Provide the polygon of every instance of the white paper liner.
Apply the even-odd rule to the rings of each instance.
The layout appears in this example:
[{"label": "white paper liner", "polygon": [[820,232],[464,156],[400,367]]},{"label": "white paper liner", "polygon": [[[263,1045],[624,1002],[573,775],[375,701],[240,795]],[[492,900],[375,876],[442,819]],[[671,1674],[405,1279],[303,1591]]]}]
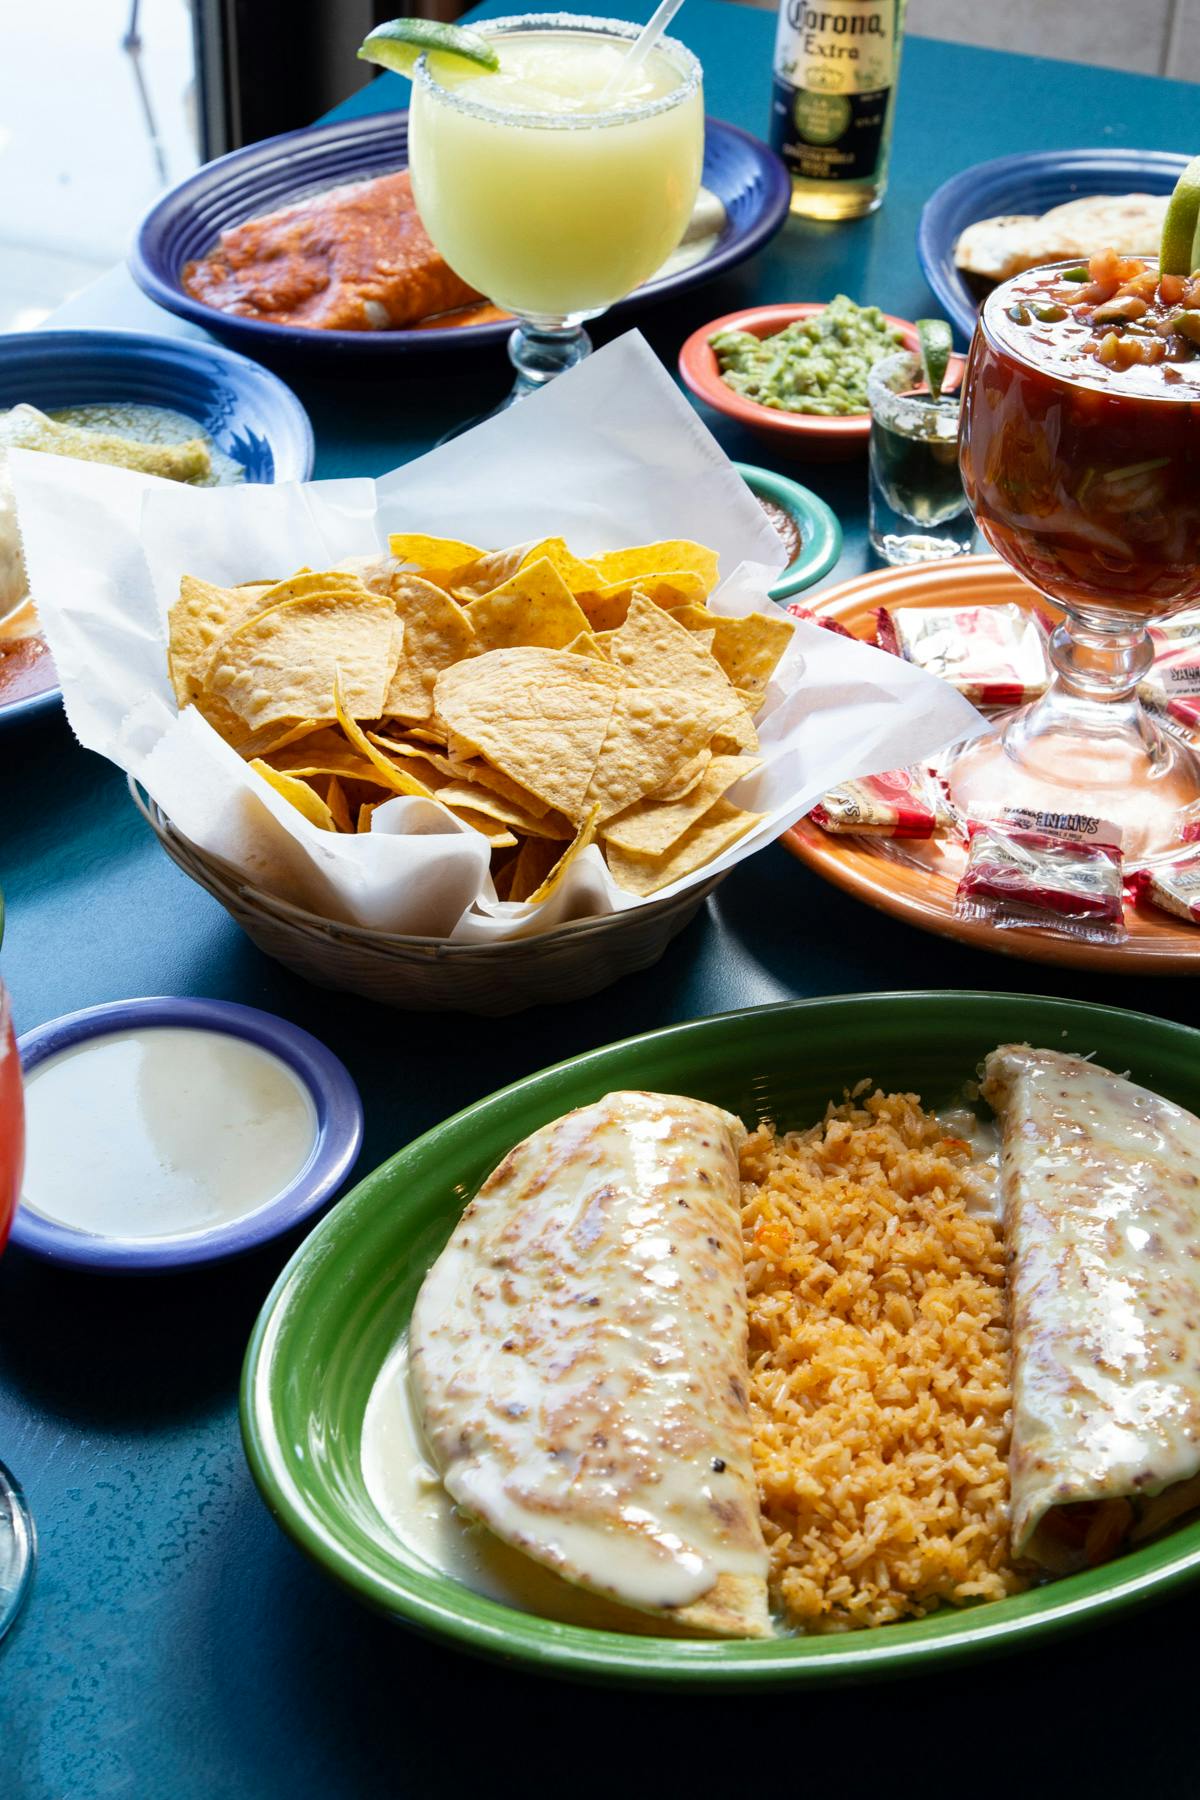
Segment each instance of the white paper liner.
[{"label": "white paper liner", "polygon": [[[220,584],[284,577],[303,563],[317,568],[384,549],[390,531],[420,531],[497,547],[554,534],[582,555],[665,538],[693,538],[714,548],[729,576],[707,603],[718,613],[778,612],[764,594],[784,561],[781,543],[753,496],[637,332],[622,337],[525,402],[383,478],[201,490],[41,453],[12,452],[11,469],[30,584],[61,679],[67,716],[79,740],[137,778],[187,840],[238,868],[254,885],[329,918],[385,931],[480,943],[533,935],[569,920],[648,904],[616,886],[595,846],[579,857],[550,901],[536,908],[496,900],[485,839],[432,802],[397,797],[375,810],[370,834],[337,836],[314,827],[248,768],[193,708],[179,716],[168,680],[166,618],[184,572]],[[925,760],[952,740],[984,728],[979,713],[945,683],[902,660],[799,621],[757,718],[764,766],[730,793],[736,804],[767,815],[750,835],[652,901],[723,872],[776,837],[838,781]]]}]

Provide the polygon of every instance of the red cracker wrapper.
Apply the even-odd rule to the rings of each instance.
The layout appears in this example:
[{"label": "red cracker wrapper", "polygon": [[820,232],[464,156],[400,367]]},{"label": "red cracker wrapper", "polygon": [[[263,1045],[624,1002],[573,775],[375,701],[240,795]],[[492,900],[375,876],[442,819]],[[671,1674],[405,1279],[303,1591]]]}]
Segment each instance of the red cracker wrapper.
[{"label": "red cracker wrapper", "polygon": [[1039,617],[1011,603],[990,606],[877,609],[877,644],[892,649],[917,665],[945,679],[974,704],[991,707],[1013,707],[1038,697],[1046,690],[1050,677],[1045,628]]},{"label": "red cracker wrapper", "polygon": [[1200,856],[1192,856],[1150,869],[1140,869],[1133,872],[1131,883],[1137,901],[1191,922],[1200,924]]},{"label": "red cracker wrapper", "polygon": [[809,815],[823,830],[836,834],[857,834],[898,838],[923,839],[953,829],[956,817],[935,781],[919,768],[906,768],[843,782],[826,794]]},{"label": "red cracker wrapper", "polygon": [[1200,732],[1200,636],[1161,639],[1156,628],[1151,633],[1156,653],[1154,664],[1138,687],[1139,698],[1166,728],[1172,725],[1183,728],[1181,734],[1189,741],[1192,733]]},{"label": "red cracker wrapper", "polygon": [[792,616],[803,621],[816,624],[843,637],[853,638],[854,634],[837,619],[819,614],[798,604],[791,604],[785,610]]},{"label": "red cracker wrapper", "polygon": [[1090,816],[1037,813],[1024,809],[1011,809],[1001,821],[968,823],[970,844],[966,868],[957,890],[955,912],[959,918],[989,921],[999,929],[1036,928],[1069,938],[1095,942],[1119,942],[1125,939],[1122,858],[1119,829]]}]

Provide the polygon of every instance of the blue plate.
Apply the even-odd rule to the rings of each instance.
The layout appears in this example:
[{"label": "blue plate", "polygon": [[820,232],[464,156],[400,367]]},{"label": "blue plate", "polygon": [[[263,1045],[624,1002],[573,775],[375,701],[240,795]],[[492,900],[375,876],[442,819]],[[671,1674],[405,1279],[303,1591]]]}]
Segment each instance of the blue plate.
[{"label": "blue plate", "polygon": [[[403,169],[408,163],[408,113],[397,110],[332,123],[279,136],[236,151],[201,168],[164,197],[146,214],[128,260],[134,279],[153,301],[256,356],[282,351],[329,357],[402,355],[423,358],[505,343],[513,327],[507,320],[441,330],[340,331],[298,328],[221,313],[186,294],[179,281],[184,264],[208,253],[223,230],[333,186]],[[791,182],[782,162],[761,142],[735,126],[708,118],[702,182],[723,201],[728,216],[724,231],[710,254],[690,268],[649,283],[611,308],[615,314],[686,290],[752,255],[780,229],[788,214]]]},{"label": "blue plate", "polygon": [[1011,214],[1041,214],[1053,207],[1083,196],[1137,192],[1170,193],[1188,160],[1185,155],[1163,152],[1105,148],[1012,155],[970,167],[944,183],[927,201],[917,227],[917,255],[928,284],[964,341],[971,338],[979,304],[953,258],[954,243],[966,226],[981,219]]},{"label": "blue plate", "polygon": [[[120,402],[163,406],[191,418],[226,455],[243,465],[248,483],[305,481],[313,471],[314,445],[311,423],[297,396],[280,379],[249,360],[215,345],[119,330],[49,330],[0,336],[0,409],[25,401],[45,411],[89,403]],[[59,691],[53,680],[43,691],[0,704],[0,728],[57,706]]]},{"label": "blue plate", "polygon": [[295,1025],[266,1012],[231,1002],[193,998],[155,997],[114,1002],[85,1009],[39,1026],[17,1040],[25,1075],[48,1058],[85,1041],[123,1031],[169,1027],[228,1033],[257,1045],[284,1060],[309,1091],[316,1114],[316,1137],[306,1164],[286,1189],[253,1212],[205,1231],[158,1239],[120,1239],[74,1230],[19,1205],[12,1224],[11,1241],[44,1260],[100,1271],[133,1273],[156,1272],[213,1262],[253,1250],[309,1218],[334,1196],[354,1166],[362,1142],[363,1112],[357,1088],[343,1064],[318,1040]]}]

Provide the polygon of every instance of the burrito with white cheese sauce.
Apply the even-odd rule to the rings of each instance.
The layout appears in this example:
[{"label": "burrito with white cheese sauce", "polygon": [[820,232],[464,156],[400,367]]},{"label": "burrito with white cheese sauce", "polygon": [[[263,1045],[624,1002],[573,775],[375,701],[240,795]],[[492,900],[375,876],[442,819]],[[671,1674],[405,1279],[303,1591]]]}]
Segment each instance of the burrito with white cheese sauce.
[{"label": "burrito with white cheese sauce", "polygon": [[501,1537],[572,1583],[698,1631],[719,1635],[768,1636],[767,1559],[759,1520],[747,1395],[747,1322],[739,1207],[738,1148],[745,1134],[739,1120],[711,1105],[681,1096],[621,1091],[550,1123],[517,1146],[485,1182],[422,1286],[411,1320],[410,1362],[415,1402],[446,1488],[455,1501]]}]

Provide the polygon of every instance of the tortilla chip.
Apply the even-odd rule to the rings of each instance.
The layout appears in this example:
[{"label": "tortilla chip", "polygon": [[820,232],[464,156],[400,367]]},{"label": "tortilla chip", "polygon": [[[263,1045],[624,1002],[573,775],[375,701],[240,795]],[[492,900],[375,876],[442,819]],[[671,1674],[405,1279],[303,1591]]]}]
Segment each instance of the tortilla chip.
[{"label": "tortilla chip", "polygon": [[598,821],[598,808],[593,807],[581,824],[575,837],[535,889],[526,896],[528,904],[540,904],[549,899],[561,883],[570,867],[594,839]]},{"label": "tortilla chip", "polygon": [[548,560],[573,595],[591,591],[602,583],[604,579],[595,562],[582,560],[572,553],[562,537],[554,537],[541,540],[527,548],[520,564],[522,568],[542,560]]},{"label": "tortilla chip", "polygon": [[363,584],[357,575],[338,570],[314,571],[304,568],[289,578],[270,585],[261,596],[260,610],[266,610],[285,601],[338,592],[354,593],[362,590]]},{"label": "tortilla chip", "polygon": [[723,756],[712,759],[701,780],[685,795],[673,801],[664,801],[653,795],[630,808],[603,828],[604,843],[629,856],[640,856],[656,859],[664,856],[692,825],[712,808],[731,786],[761,765],[757,760],[738,756]]},{"label": "tortilla chip", "polygon": [[327,804],[307,783],[276,771],[268,764],[260,759],[250,759],[249,766],[311,823],[322,829],[333,831],[335,827],[333,816]]},{"label": "tortilla chip", "polygon": [[653,894],[694,872],[713,860],[757,824],[763,815],[745,812],[722,798],[688,829],[664,855],[655,858],[627,854],[614,845],[608,849],[607,860],[611,874],[619,886],[644,897]]},{"label": "tortilla chip", "polygon": [[403,644],[379,714],[359,713],[359,717],[391,716],[419,722],[431,716],[433,686],[439,672],[473,653],[476,633],[465,611],[438,586],[420,577],[405,573],[396,577],[391,589],[396,611],[404,626]]},{"label": "tortilla chip", "polygon": [[[707,698],[679,687],[629,686],[620,692],[585,797],[584,808],[598,807],[602,823],[663,785],[707,744],[714,731],[714,706]],[[596,668],[601,665],[585,663],[585,667]]]},{"label": "tortilla chip", "polygon": [[571,838],[573,828],[561,815],[547,811],[541,818],[535,817],[523,808],[513,805],[492,790],[468,781],[447,783],[438,788],[436,796],[439,802],[457,811],[465,809],[528,835],[562,841]]},{"label": "tortilla chip", "polygon": [[608,652],[589,628],[582,632],[564,647],[571,653],[588,656],[596,660],[609,661]]},{"label": "tortilla chip", "polygon": [[286,600],[263,610],[225,635],[214,652],[205,685],[255,730],[287,720],[334,718],[334,673],[339,667],[347,706],[360,717],[378,718],[391,673],[395,640],[395,614],[389,602],[357,585],[353,592],[319,594]]},{"label": "tortilla chip", "polygon": [[341,832],[352,833],[355,828],[352,822],[344,790],[337,774],[328,777],[325,793],[325,799],[336,829]]},{"label": "tortilla chip", "polygon": [[530,644],[557,649],[567,647],[576,638],[588,632],[588,622],[564,581],[547,558],[524,565],[501,586],[468,605],[466,612],[482,651]]},{"label": "tortilla chip", "polygon": [[741,692],[756,697],[759,704],[770,679],[794,632],[795,622],[782,613],[776,615],[754,613],[738,618],[715,614],[703,607],[689,606],[673,610],[673,617],[694,633],[713,632],[712,653],[734,686]]},{"label": "tortilla chip", "polygon": [[[610,648],[613,666],[639,685],[676,686],[694,695],[698,706],[702,695],[713,730],[722,730],[722,748],[729,739],[734,750],[756,748],[752,725],[744,706],[718,663],[693,633],[638,592],[634,595],[626,620],[612,638]],[[693,745],[690,755],[701,745]]]},{"label": "tortilla chip", "polygon": [[588,810],[583,801],[605,740],[621,683],[618,674],[604,664],[560,650],[532,647],[488,652],[441,672],[434,689],[437,719],[453,733],[452,757],[460,741],[519,784],[578,824]]},{"label": "tortilla chip", "polygon": [[376,779],[375,766],[348,746],[340,732],[323,730],[296,744],[262,754],[277,771],[302,779],[325,776],[371,781]]},{"label": "tortilla chip", "polygon": [[492,817],[465,807],[447,805],[447,812],[484,836],[494,849],[502,849],[516,846],[517,842],[515,835]]},{"label": "tortilla chip", "polygon": [[558,844],[552,840],[529,837],[522,842],[508,878],[506,898],[516,903],[525,902],[548,877],[562,853]]},{"label": "tortilla chip", "polygon": [[670,577],[683,571],[699,578],[705,596],[717,585],[719,562],[717,554],[709,548],[689,540],[667,540],[606,553],[591,559],[600,574],[602,586],[610,586],[620,583],[634,584],[649,576]]},{"label": "tortilla chip", "polygon": [[262,586],[228,589],[186,575],[181,578],[179,596],[168,614],[168,658],[170,678],[181,711],[204,690],[203,674],[220,639],[231,629],[261,611]]},{"label": "tortilla chip", "polygon": [[712,760],[712,750],[706,748],[680,767],[675,774],[648,798],[664,801],[674,801],[682,798],[693,790],[702,779]]},{"label": "tortilla chip", "polygon": [[338,722],[350,743],[375,769],[378,784],[391,789],[395,793],[413,797],[436,798],[430,786],[400,768],[381,750],[371,742],[347,709],[339,676],[335,673],[335,709]]},{"label": "tortilla chip", "polygon": [[369,833],[371,828],[371,819],[377,803],[365,802],[359,806],[356,830],[357,834]]},{"label": "tortilla chip", "polygon": [[413,565],[428,576],[456,571],[476,562],[484,553],[481,548],[458,540],[422,534],[390,534],[389,539],[389,552],[400,562]]},{"label": "tortilla chip", "polygon": [[450,586],[454,597],[464,603],[484,596],[509,579],[521,565],[530,547],[525,543],[508,549],[482,553],[471,563],[454,573]]}]

